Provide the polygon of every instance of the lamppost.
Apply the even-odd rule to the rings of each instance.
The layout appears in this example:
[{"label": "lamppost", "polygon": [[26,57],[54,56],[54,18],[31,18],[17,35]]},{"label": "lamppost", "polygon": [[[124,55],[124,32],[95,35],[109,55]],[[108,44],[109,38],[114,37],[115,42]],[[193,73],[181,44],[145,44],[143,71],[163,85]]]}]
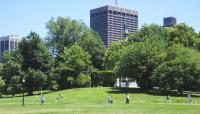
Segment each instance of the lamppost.
[{"label": "lamppost", "polygon": [[24,87],[25,81],[24,77],[22,81],[23,85],[23,97],[22,102],[22,106],[24,106],[24,94],[25,88]]},{"label": "lamppost", "polygon": [[125,78],[126,82],[126,88],[128,88],[128,78],[127,77]]},{"label": "lamppost", "polygon": [[128,78],[126,76],[125,80],[126,84],[126,98],[128,94]]}]

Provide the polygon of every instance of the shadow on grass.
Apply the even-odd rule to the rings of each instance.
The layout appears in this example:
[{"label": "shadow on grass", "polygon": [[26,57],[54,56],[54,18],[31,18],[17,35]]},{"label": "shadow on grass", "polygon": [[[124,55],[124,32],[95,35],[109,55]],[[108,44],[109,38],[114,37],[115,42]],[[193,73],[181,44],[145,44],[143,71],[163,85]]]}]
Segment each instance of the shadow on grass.
[{"label": "shadow on grass", "polygon": [[139,88],[112,88],[112,89],[111,91],[107,91],[108,93],[113,94],[123,94],[127,93],[132,94],[136,94],[140,93],[145,94],[156,96],[166,96],[168,95],[176,97],[186,97],[189,93],[193,93],[192,94],[191,96],[195,98],[199,98],[200,97],[200,93],[198,92],[192,92],[184,91],[182,95],[177,92],[178,91],[173,90],[169,92],[168,92],[157,90],[153,89],[155,90],[142,90]]},{"label": "shadow on grass", "polygon": [[[41,91],[43,95],[51,93],[53,93],[65,90],[67,89],[62,89],[60,90],[50,90],[38,91],[34,91],[32,95],[28,95],[28,94],[26,91],[24,95],[25,97],[32,96],[37,96],[41,95]],[[17,94],[14,96],[13,96],[9,94],[5,95],[7,94],[2,95],[0,98],[0,99],[5,98],[10,98],[19,97],[23,97],[23,93],[19,93]],[[67,88],[69,89],[73,89],[75,91],[81,90],[83,88]]]},{"label": "shadow on grass", "polygon": [[[0,97],[1,99],[4,98],[10,98],[19,97],[23,97],[23,94],[21,93],[19,94],[14,95],[16,96],[8,95],[3,95]],[[42,91],[36,91],[38,92],[34,92],[33,95],[28,95],[28,93],[25,93],[24,96],[26,97],[30,96],[41,95],[41,92]],[[43,91],[42,94],[45,94],[43,95],[56,92],[58,91],[46,90],[48,91]]]},{"label": "shadow on grass", "polygon": [[[41,92],[42,92],[43,95],[56,92],[62,91],[64,90],[46,90],[44,91],[34,91],[32,95],[28,95],[28,94],[26,91],[24,95],[25,97],[32,96],[37,96],[41,95]],[[17,94],[14,96],[13,96],[9,94],[7,94],[1,95],[0,99],[7,98],[21,97],[23,97],[23,93],[19,93]],[[81,90],[81,88],[72,88],[74,91]]]}]

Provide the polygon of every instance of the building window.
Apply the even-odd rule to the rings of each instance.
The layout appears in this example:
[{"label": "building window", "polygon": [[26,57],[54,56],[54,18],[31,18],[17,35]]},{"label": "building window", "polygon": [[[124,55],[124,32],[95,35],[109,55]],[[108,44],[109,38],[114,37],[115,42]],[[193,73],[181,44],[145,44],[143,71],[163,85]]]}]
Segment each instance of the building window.
[{"label": "building window", "polygon": [[14,46],[14,41],[10,41],[10,48],[11,50],[16,48]]},{"label": "building window", "polygon": [[117,15],[117,12],[115,11],[112,13],[115,15]]},{"label": "building window", "polygon": [[4,50],[4,41],[1,41],[1,52],[5,51]]},{"label": "building window", "polygon": [[18,42],[17,44],[18,41],[15,41],[15,50],[18,46]]},{"label": "building window", "polygon": [[138,18],[138,16],[136,15],[133,16],[136,18]]},{"label": "building window", "polygon": [[134,17],[131,13],[130,17]]},{"label": "building window", "polygon": [[5,50],[9,50],[9,43],[7,39],[5,42]]},{"label": "building window", "polygon": [[129,17],[129,14],[126,14],[127,17]]},{"label": "building window", "polygon": [[91,14],[91,17],[95,17],[95,15],[93,14]]}]

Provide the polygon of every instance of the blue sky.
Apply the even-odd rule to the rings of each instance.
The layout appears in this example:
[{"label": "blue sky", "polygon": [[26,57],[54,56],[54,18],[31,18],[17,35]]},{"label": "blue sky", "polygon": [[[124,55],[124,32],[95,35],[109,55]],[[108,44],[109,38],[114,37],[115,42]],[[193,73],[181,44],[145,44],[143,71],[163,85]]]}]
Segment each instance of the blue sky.
[{"label": "blue sky", "polygon": [[[13,34],[14,35],[26,36],[32,31],[39,33],[44,38],[47,34],[47,30],[45,27],[45,25],[51,17],[55,18],[59,16],[65,17],[69,17],[73,19],[81,20],[89,26],[90,18],[89,10],[106,5],[114,5],[115,0],[0,0],[0,36]],[[178,23],[184,22],[194,28],[196,32],[200,30],[200,0],[118,0],[118,6],[121,7],[136,10],[139,12],[139,27],[145,24],[149,24],[153,23],[157,24],[162,25],[163,21],[163,17],[173,16],[177,18]]]}]

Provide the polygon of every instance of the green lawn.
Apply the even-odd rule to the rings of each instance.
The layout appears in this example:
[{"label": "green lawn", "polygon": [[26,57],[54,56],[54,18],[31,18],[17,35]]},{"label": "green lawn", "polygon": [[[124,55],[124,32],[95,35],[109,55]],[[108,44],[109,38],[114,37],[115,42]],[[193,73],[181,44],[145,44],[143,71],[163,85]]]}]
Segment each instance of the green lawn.
[{"label": "green lawn", "polygon": [[[33,96],[25,96],[25,106],[21,106],[22,102],[22,97],[6,98],[0,99],[0,114],[200,114],[200,101],[198,97],[193,98],[194,104],[186,104],[186,97],[171,97],[171,103],[166,103],[166,96],[156,95],[155,93],[147,92],[140,92],[133,90],[128,90],[131,92],[130,97],[130,104],[128,105],[125,104],[125,96],[124,91],[119,91],[118,89],[106,88],[86,88],[82,89],[72,89],[60,91],[64,98],[59,101],[56,100],[59,92],[52,92],[44,95],[46,100],[44,105],[40,105],[40,96],[37,95]],[[114,104],[110,105],[106,104],[108,95],[114,100]]]}]

